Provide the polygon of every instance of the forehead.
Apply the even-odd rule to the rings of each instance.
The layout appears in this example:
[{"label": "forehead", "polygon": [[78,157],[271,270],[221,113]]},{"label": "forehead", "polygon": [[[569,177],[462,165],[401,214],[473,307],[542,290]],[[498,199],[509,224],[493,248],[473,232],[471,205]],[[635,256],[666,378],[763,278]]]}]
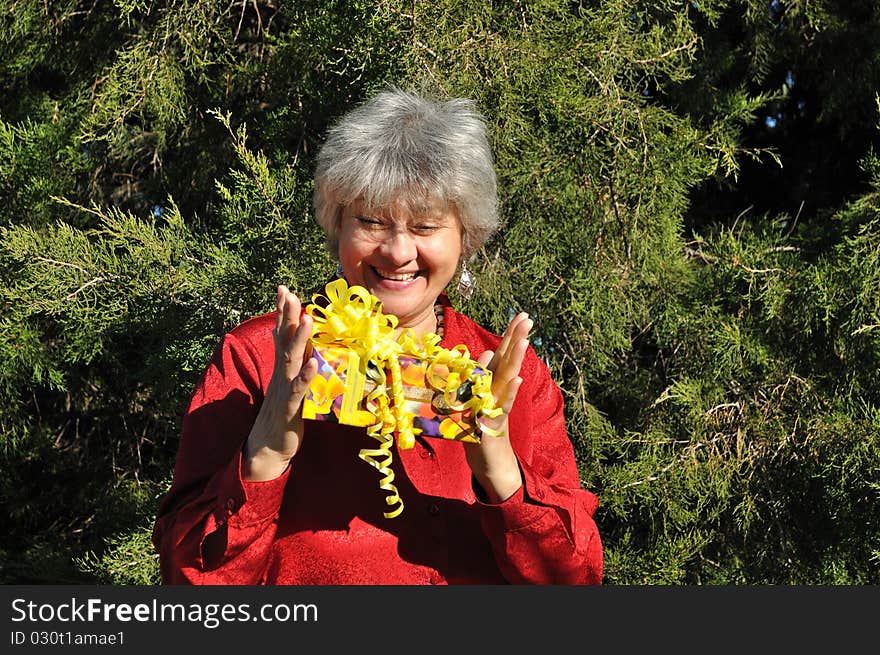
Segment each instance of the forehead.
[{"label": "forehead", "polygon": [[442,198],[414,198],[396,200],[388,204],[376,205],[370,205],[362,199],[356,199],[347,208],[349,214],[367,214],[371,216],[380,217],[396,221],[405,221],[420,218],[432,218],[436,220],[453,220],[458,218],[458,213],[454,204]]}]

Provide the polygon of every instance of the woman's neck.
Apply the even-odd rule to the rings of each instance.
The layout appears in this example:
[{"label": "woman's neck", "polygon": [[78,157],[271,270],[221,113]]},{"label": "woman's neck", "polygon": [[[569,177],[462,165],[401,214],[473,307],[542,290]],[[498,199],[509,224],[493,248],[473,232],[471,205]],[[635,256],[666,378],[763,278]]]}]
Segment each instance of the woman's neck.
[{"label": "woman's neck", "polygon": [[397,332],[408,327],[419,337],[424,333],[429,332],[437,335],[443,338],[445,326],[445,304],[438,298],[432,307],[430,316],[428,316],[420,323],[418,328],[410,326],[401,326]]}]

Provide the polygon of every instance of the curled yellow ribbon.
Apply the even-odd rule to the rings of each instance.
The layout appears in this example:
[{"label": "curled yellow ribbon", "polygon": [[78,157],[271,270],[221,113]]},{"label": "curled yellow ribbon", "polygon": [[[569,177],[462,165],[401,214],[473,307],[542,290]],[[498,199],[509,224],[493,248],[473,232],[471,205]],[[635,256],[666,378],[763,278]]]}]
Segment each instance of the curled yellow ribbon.
[{"label": "curled yellow ribbon", "polygon": [[[399,357],[403,355],[418,358],[426,363],[426,382],[436,391],[442,391],[445,402],[454,411],[470,411],[478,424],[481,417],[496,417],[503,411],[496,405],[491,390],[491,371],[483,369],[477,372],[478,364],[472,360],[466,346],[460,345],[448,350],[440,346],[441,336],[426,331],[419,339],[410,328],[397,331],[398,320],[395,316],[383,314],[381,301],[361,286],[350,286],[341,278],[327,284],[324,295],[316,294],[306,310],[313,318],[312,344],[320,346],[344,346],[355,353],[362,373],[372,364],[381,374],[381,382],[368,394],[366,406],[376,419],[366,430],[369,436],[379,442],[379,447],[359,451],[359,457],[376,468],[382,475],[379,488],[387,492],[386,504],[394,508],[383,514],[387,518],[396,517],[403,511],[403,503],[394,484],[391,449],[396,432],[398,449],[413,448],[418,429],[413,426],[414,416],[405,410],[405,399]],[[499,433],[484,426],[480,432],[494,436]],[[443,431],[444,436],[450,432],[448,428]]]}]

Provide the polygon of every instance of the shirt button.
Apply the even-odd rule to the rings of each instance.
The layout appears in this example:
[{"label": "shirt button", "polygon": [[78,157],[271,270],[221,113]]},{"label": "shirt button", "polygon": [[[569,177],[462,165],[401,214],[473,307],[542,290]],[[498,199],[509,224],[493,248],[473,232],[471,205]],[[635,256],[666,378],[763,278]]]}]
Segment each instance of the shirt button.
[{"label": "shirt button", "polygon": [[544,491],[540,489],[538,489],[535,493],[535,495],[538,499],[543,500],[544,496]]},{"label": "shirt button", "polygon": [[428,459],[432,457],[432,452],[426,449],[422,450],[419,454],[422,459]]},{"label": "shirt button", "polygon": [[440,508],[438,504],[436,503],[431,503],[428,507],[428,512],[431,516],[435,516],[439,514],[440,512]]},{"label": "shirt button", "polygon": [[235,508],[235,501],[233,498],[229,498],[226,502],[226,506],[227,510],[231,513]]}]

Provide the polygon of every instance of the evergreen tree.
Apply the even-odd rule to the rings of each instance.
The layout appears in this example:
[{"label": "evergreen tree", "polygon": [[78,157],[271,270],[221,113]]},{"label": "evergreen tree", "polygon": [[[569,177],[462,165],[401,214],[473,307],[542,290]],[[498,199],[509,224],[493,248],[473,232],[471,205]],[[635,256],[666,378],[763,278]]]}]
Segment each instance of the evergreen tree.
[{"label": "evergreen tree", "polygon": [[249,316],[271,309],[277,283],[305,293],[334,269],[310,210],[314,154],[330,121],[388,83],[474,98],[487,116],[499,177],[504,228],[471,262],[480,286],[467,302],[452,291],[452,302],[496,332],[521,308],[535,318],[535,344],[565,393],[567,421],[586,487],[598,493],[608,583],[877,583],[880,578],[880,442],[880,261],[880,163],[870,147],[877,142],[878,10],[868,3],[719,0],[696,3],[625,0],[602,2],[266,2],[116,0],[114,4],[71,0],[55,3],[7,3],[0,15],[0,270],[4,311],[0,320],[0,488],[6,528],[0,538],[3,581],[156,583],[159,571],[149,536],[158,500],[169,483],[182,415],[194,384],[221,335]]}]

